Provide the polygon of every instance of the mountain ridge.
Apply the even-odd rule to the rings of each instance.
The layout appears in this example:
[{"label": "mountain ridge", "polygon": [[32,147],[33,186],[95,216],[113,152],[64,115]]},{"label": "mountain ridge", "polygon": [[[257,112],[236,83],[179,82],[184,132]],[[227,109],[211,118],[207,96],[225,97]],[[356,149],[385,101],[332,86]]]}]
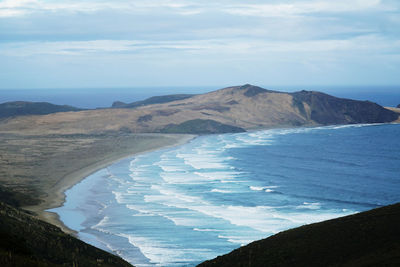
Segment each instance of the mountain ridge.
[{"label": "mountain ridge", "polygon": [[[120,132],[145,133],[171,132],[171,125],[182,125],[189,121],[213,121],[212,125],[218,125],[222,127],[210,127],[205,133],[218,133],[227,128],[249,130],[282,127],[312,126],[336,124],[375,123],[385,123],[395,121],[399,118],[399,114],[368,101],[361,101],[339,98],[315,91],[303,91],[292,93],[279,92],[265,89],[254,85],[246,84],[246,85],[229,87],[203,94],[195,95],[173,95],[157,97],[150,101],[133,104],[130,109],[124,104],[115,104],[114,108],[55,113],[41,116],[21,116],[16,119],[10,119],[0,124],[0,131],[12,132],[19,131],[26,133],[37,134],[41,133],[54,134],[66,133],[70,134]],[[175,133],[184,133],[181,126]],[[193,133],[194,129],[188,129],[185,124],[188,133]]]}]

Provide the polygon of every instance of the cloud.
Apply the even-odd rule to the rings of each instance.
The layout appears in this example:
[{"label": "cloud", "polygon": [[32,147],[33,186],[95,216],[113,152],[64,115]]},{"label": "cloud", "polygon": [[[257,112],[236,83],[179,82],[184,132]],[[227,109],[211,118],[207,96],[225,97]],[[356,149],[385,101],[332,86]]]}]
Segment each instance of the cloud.
[{"label": "cloud", "polygon": [[[303,73],[301,68],[324,71],[329,74],[333,67],[343,73],[354,72],[356,66],[371,70],[384,70],[389,62],[392,69],[399,68],[400,40],[400,2],[396,0],[339,0],[335,1],[313,0],[254,0],[250,1],[236,0],[217,0],[213,1],[195,0],[53,0],[0,0],[0,55],[1,69],[16,80],[33,70],[39,75],[40,66],[48,64],[47,71],[52,72],[55,65],[65,70],[59,76],[67,72],[82,73],[100,66],[106,71],[126,73],[126,78],[132,69],[144,76],[150,77],[140,67],[147,66],[149,71],[154,66],[160,66],[160,73],[168,69],[169,77],[179,77],[173,73],[196,71],[191,77],[201,76],[203,80],[217,74],[226,77],[261,77],[270,70],[272,81],[277,73]],[[43,77],[47,77],[43,70]]]},{"label": "cloud", "polygon": [[165,9],[174,10],[178,13],[185,15],[198,14],[196,13],[202,12],[198,9],[186,9],[193,6],[182,1],[155,0],[147,1],[121,1],[117,0],[113,1],[70,1],[72,0],[50,2],[42,0],[6,0],[1,2],[0,3],[0,17],[19,16],[42,12],[77,12],[92,13],[104,10],[108,10],[112,9],[130,13],[147,12],[151,11],[153,9]]},{"label": "cloud", "polygon": [[389,41],[382,37],[374,35],[365,35],[343,40],[338,39],[324,40],[314,40],[293,42],[289,41],[278,41],[229,39],[221,40],[217,39],[195,40],[159,41],[135,40],[104,40],[82,41],[30,42],[17,42],[0,44],[0,55],[19,57],[27,57],[41,55],[62,55],[77,56],[98,54],[129,53],[140,52],[142,56],[156,54],[163,54],[166,50],[173,51],[174,54],[209,55],[213,54],[234,56],[260,56],[275,53],[285,54],[292,53],[299,53],[350,52],[355,54],[366,53],[400,53],[400,39],[393,41]]},{"label": "cloud", "polygon": [[177,0],[173,1],[169,0],[127,1],[120,0],[110,1],[103,1],[99,0],[89,1],[73,1],[69,0],[50,2],[42,0],[5,0],[0,3],[0,16],[15,16],[47,11],[54,12],[58,11],[81,12],[91,13],[103,10],[108,10],[113,9],[131,13],[144,12],[149,12],[155,9],[164,9],[165,14],[172,11],[177,14],[188,15],[199,14],[205,12],[227,13],[236,15],[249,16],[254,16],[277,17],[326,12],[348,12],[361,11],[370,9],[381,10],[397,10],[397,6],[391,2],[384,3],[380,0],[357,0],[349,1],[345,0],[329,1],[287,1],[283,1],[271,3],[265,3],[265,1],[249,3],[244,4],[239,1],[227,1],[222,0],[211,2],[183,0]]},{"label": "cloud", "polygon": [[232,14],[246,16],[276,17],[281,17],[305,15],[320,13],[337,13],[356,12],[368,10],[371,10],[393,11],[398,9],[393,6],[383,5],[380,0],[358,0],[354,1],[342,0],[337,0],[335,1],[301,1],[273,4],[242,4],[229,6],[223,9],[223,11]]}]

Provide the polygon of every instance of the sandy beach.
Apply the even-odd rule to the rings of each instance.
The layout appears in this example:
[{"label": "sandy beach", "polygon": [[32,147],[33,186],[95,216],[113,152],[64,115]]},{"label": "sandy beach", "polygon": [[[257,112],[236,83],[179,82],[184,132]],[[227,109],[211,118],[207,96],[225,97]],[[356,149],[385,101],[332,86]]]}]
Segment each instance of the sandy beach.
[{"label": "sandy beach", "polygon": [[[38,205],[32,206],[25,206],[23,208],[33,212],[41,219],[59,227],[65,232],[71,234],[75,234],[75,232],[64,225],[56,213],[46,211],[46,210],[62,206],[65,200],[65,191],[81,181],[91,174],[110,165],[115,162],[127,157],[130,157],[135,155],[173,146],[177,146],[185,143],[194,138],[194,135],[153,134],[144,134],[140,136],[146,139],[140,139],[134,143],[130,144],[127,149],[112,151],[107,151],[103,154],[99,155],[97,154],[92,155],[91,163],[83,167],[70,161],[69,162],[67,156],[64,163],[69,166],[69,172],[64,174],[56,183],[47,190],[46,195],[42,200],[43,202]],[[146,142],[147,138],[151,138],[151,142]]]}]

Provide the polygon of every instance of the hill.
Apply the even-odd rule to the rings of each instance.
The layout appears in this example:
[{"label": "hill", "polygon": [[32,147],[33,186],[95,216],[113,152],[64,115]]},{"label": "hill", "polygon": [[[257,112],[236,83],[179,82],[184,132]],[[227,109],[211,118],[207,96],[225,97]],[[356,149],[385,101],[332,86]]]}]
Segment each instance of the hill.
[{"label": "hill", "polygon": [[[172,132],[171,125],[181,125],[186,122],[185,129],[192,134],[194,130],[187,127],[188,121],[213,121],[214,125],[218,125],[222,127],[210,127],[205,133],[215,133],[227,128],[249,130],[253,129],[279,127],[308,126],[336,124],[371,123],[378,123],[391,122],[398,119],[398,114],[369,101],[360,101],[338,98],[318,92],[303,91],[295,93],[285,93],[268,90],[252,85],[244,85],[225,88],[208,93],[170,102],[140,106],[133,108],[118,108],[49,114],[44,116],[26,116],[0,123],[0,132],[22,132],[32,134],[88,134],[110,132],[131,132],[135,133],[164,132]],[[181,134],[183,127],[175,128]]]},{"label": "hill", "polygon": [[64,233],[58,228],[52,225],[36,219],[23,211],[19,210],[0,202],[0,265],[3,266],[111,266],[133,266],[118,257],[87,244],[71,236]]},{"label": "hill", "polygon": [[400,266],[400,203],[357,214],[314,224],[304,226],[279,233],[266,239],[260,240],[235,250],[228,254],[200,264],[199,267],[216,266],[220,267],[283,266],[363,266]]},{"label": "hill", "polygon": [[34,102],[16,101],[14,102],[8,102],[0,104],[0,119],[9,117],[27,115],[44,115],[59,112],[77,111],[82,110],[71,106],[65,105],[57,105],[45,102]]}]

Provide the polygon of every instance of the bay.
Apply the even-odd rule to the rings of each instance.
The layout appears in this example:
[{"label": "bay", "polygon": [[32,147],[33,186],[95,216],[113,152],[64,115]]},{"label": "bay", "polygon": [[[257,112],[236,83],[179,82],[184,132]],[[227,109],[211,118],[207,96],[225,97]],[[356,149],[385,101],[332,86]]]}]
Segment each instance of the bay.
[{"label": "bay", "polygon": [[64,206],[53,210],[67,226],[77,231],[81,239],[96,246],[116,253],[136,266],[192,266],[254,241],[293,227],[347,215],[400,201],[400,125],[390,124],[353,125],[306,128],[264,130],[244,133],[201,136],[182,146],[152,152],[125,159],[93,174],[66,192],[67,197]]}]

